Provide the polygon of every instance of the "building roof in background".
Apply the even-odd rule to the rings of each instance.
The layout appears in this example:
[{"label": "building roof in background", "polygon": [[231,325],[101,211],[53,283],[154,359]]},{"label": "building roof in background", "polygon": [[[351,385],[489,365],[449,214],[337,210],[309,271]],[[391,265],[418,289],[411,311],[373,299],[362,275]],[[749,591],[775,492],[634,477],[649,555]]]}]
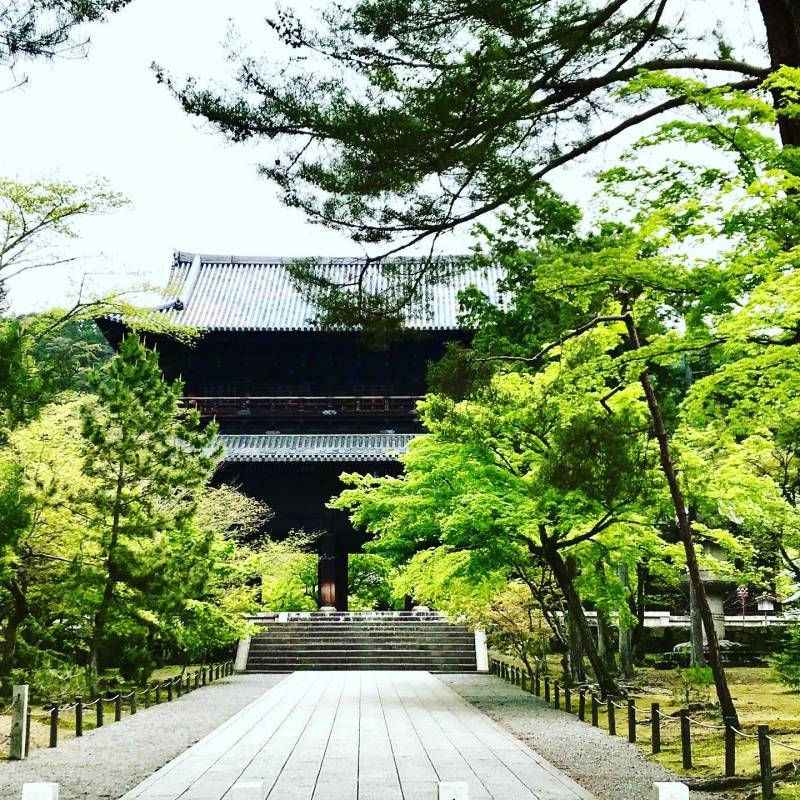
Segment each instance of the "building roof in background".
[{"label": "building roof in background", "polygon": [[397,455],[406,453],[408,443],[416,434],[367,433],[363,434],[270,434],[248,435],[221,435],[219,439],[225,449],[224,459],[226,463],[294,462],[386,462],[396,460]]},{"label": "building roof in background", "polygon": [[[297,259],[225,256],[176,252],[169,282],[161,308],[174,322],[203,330],[234,331],[312,331],[318,329],[315,320],[319,312],[297,289],[286,266]],[[405,328],[425,331],[458,329],[458,292],[474,285],[496,302],[499,297],[497,285],[502,273],[498,268],[490,267],[485,270],[455,271],[451,281],[424,286],[421,308],[406,319]],[[315,262],[318,270],[333,282],[342,283],[352,280],[364,264],[357,259],[325,259]],[[366,285],[367,291],[379,293],[389,289],[389,283],[376,266],[371,268]]]}]

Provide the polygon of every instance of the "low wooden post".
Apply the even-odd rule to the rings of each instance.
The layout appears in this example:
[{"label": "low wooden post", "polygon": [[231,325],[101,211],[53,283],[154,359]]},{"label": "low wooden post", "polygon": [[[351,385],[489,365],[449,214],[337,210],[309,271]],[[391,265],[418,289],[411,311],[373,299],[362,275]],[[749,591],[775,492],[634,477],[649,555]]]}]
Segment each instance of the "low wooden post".
[{"label": "low wooden post", "polygon": [[58,731],[59,709],[59,705],[55,702],[50,709],[49,742],[49,748],[56,748],[58,744]]},{"label": "low wooden post", "polygon": [[591,694],[591,725],[594,727],[598,727],[599,723],[599,704],[596,696],[593,691]]},{"label": "low wooden post", "polygon": [[162,687],[160,682],[155,685],[155,704],[157,705],[161,703],[161,691]]},{"label": "low wooden post", "polygon": [[78,738],[83,736],[83,702],[81,696],[77,696],[75,702],[75,736]]},{"label": "low wooden post", "polygon": [[734,728],[735,720],[732,716],[725,719],[725,732],[724,736],[725,748],[725,776],[730,777],[736,775],[736,734]]},{"label": "low wooden post", "polygon": [[550,703],[550,679],[547,675],[544,679],[544,698],[545,702]]},{"label": "low wooden post", "polygon": [[581,688],[579,694],[578,713],[578,717],[580,721],[585,721],[586,694],[586,690],[583,688]]},{"label": "low wooden post", "polygon": [[121,721],[122,715],[122,695],[119,690],[114,700],[114,718],[115,722]]},{"label": "low wooden post", "polygon": [[170,678],[166,681],[167,697],[167,702],[171,702],[173,699],[173,682]]},{"label": "low wooden post", "polygon": [[99,728],[103,727],[104,723],[104,699],[102,695],[99,695],[96,701],[96,727]]},{"label": "low wooden post", "polygon": [[558,680],[554,680],[554,706],[556,709],[560,709],[561,704],[560,689],[560,685]]},{"label": "low wooden post", "polygon": [[220,666],[218,663],[216,666],[216,671],[215,680],[219,680],[220,678]]},{"label": "low wooden post", "polygon": [[150,702],[150,687],[146,684],[142,692],[144,708],[149,710]]},{"label": "low wooden post", "polygon": [[183,691],[183,680],[181,676],[177,676],[174,680],[175,684],[176,695],[179,699],[182,695]]},{"label": "low wooden post", "polygon": [[137,707],[136,692],[135,688],[131,691],[130,700],[130,715],[135,715],[137,712]]},{"label": "low wooden post", "polygon": [[572,713],[571,691],[569,687],[564,687],[564,705],[566,713]]},{"label": "low wooden post", "polygon": [[680,721],[681,747],[682,751],[682,763],[684,769],[692,769],[691,740],[689,715],[687,709],[682,709],[679,711]]},{"label": "low wooden post", "polygon": [[627,706],[628,722],[628,741],[631,743],[636,743],[637,739],[636,722],[636,710],[635,699],[629,697]]},{"label": "low wooden post", "polygon": [[191,684],[190,675],[187,673],[185,677],[185,688],[184,690],[187,695],[191,690]]},{"label": "low wooden post", "polygon": [[616,734],[615,706],[611,696],[609,696],[607,700],[608,733],[613,736]]},{"label": "low wooden post", "polygon": [[651,750],[653,754],[657,754],[661,751],[660,732],[660,704],[656,702],[651,704]]},{"label": "low wooden post", "polygon": [[207,683],[206,678],[206,668],[204,665],[201,669],[201,685],[205,687]]},{"label": "low wooden post", "polygon": [[765,724],[758,726],[758,746],[759,754],[760,776],[763,800],[772,800],[774,793],[769,734],[769,726]]},{"label": "low wooden post", "polygon": [[19,760],[26,758],[27,753],[26,743],[29,738],[30,717],[29,702],[29,685],[14,685],[12,692],[12,718],[10,740],[10,759]]},{"label": "low wooden post", "polygon": [[541,697],[541,679],[539,673],[537,672],[534,677],[534,687],[536,697]]},{"label": "low wooden post", "polygon": [[200,674],[199,671],[195,671],[194,676],[194,690],[198,689],[199,685]]}]

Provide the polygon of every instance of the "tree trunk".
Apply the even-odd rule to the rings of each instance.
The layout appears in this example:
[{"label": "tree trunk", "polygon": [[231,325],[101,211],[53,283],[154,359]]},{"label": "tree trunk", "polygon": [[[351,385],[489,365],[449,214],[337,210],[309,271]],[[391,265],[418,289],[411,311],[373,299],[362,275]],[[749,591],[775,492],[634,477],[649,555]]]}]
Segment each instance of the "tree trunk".
[{"label": "tree trunk", "polygon": [[642,564],[637,564],[637,581],[635,606],[632,610],[635,615],[637,620],[637,624],[633,632],[633,644],[634,658],[637,663],[642,663],[644,660],[646,645],[646,631],[644,623],[645,619],[645,612],[646,590],[648,575],[648,570],[646,566]]},{"label": "tree trunk", "polygon": [[[776,69],[783,65],[800,68],[800,4],[795,0],[758,0],[766,32],[772,70]],[[800,147],[800,120],[781,117],[779,121],[779,130],[782,142],[786,146]],[[773,101],[777,108],[781,103],[781,92],[776,90],[773,94]]]},{"label": "tree trunk", "polygon": [[607,614],[603,610],[598,608],[597,611],[597,646],[598,653],[605,663],[610,673],[615,674],[617,669],[612,640],[612,627]]},{"label": "tree trunk", "polygon": [[[700,616],[705,630],[708,648],[708,660],[714,676],[716,690],[723,719],[729,718],[739,727],[738,715],[727,682],[720,655],[713,617],[706,595],[694,547],[692,529],[684,499],[678,481],[670,449],[668,437],[662,418],[659,403],[646,368],[640,375],[640,380],[646,399],[653,426],[654,433],[658,443],[661,466],[667,482],[678,522],[678,530],[684,548],[690,581],[694,589]],[[640,340],[632,316],[626,313],[624,317],[632,348],[640,349]]]},{"label": "tree trunk", "polygon": [[6,587],[11,595],[13,603],[13,610],[9,613],[4,630],[4,639],[0,656],[0,676],[4,681],[15,665],[17,642],[17,633],[20,625],[29,614],[29,608],[26,597],[16,580],[11,579],[6,583]]},{"label": "tree trunk", "polygon": [[569,672],[572,685],[582,684],[586,682],[586,673],[584,663],[584,655],[580,633],[578,626],[570,613],[567,617],[569,634],[568,639]]},{"label": "tree trunk", "polygon": [[[633,652],[632,627],[628,625],[624,626],[621,623],[618,627],[619,647],[620,673],[624,679],[629,680],[634,677]],[[620,564],[618,568],[618,572],[620,580],[623,586],[628,589],[628,570],[626,564]],[[628,591],[629,598],[631,592]]]},{"label": "tree trunk", "polygon": [[596,680],[603,694],[618,694],[619,690],[614,678],[599,655],[592,636],[578,595],[573,585],[574,571],[574,564],[568,566],[554,544],[543,542],[544,556],[553,573],[554,578],[565,598],[569,615],[576,625],[584,651],[594,671]]},{"label": "tree trunk", "polygon": [[116,582],[110,573],[106,580],[103,595],[100,606],[95,614],[93,623],[92,636],[90,643],[88,671],[90,687],[94,692],[98,692],[99,660],[99,651]]},{"label": "tree trunk", "polygon": [[690,612],[690,642],[691,646],[690,653],[690,662],[692,667],[706,667],[706,662],[704,648],[702,621],[700,615],[695,592],[692,584],[690,581],[689,586]]}]

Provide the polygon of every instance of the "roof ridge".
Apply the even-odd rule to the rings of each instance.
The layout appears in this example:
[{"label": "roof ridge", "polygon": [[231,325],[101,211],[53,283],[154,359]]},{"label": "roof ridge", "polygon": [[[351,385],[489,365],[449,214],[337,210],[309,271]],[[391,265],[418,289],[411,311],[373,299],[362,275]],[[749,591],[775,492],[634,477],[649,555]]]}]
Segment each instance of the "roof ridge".
[{"label": "roof ridge", "polygon": [[[191,264],[195,258],[199,258],[201,264],[248,265],[265,265],[284,266],[292,263],[304,261],[316,261],[322,265],[329,266],[338,265],[345,266],[364,263],[368,258],[364,256],[250,256],[231,254],[215,254],[176,250],[173,254],[173,266],[181,266]],[[376,266],[382,261],[387,263],[410,262],[420,260],[423,256],[396,256],[388,258],[374,260]],[[436,256],[436,260],[453,262],[466,260],[471,257],[466,254],[448,254]]]}]

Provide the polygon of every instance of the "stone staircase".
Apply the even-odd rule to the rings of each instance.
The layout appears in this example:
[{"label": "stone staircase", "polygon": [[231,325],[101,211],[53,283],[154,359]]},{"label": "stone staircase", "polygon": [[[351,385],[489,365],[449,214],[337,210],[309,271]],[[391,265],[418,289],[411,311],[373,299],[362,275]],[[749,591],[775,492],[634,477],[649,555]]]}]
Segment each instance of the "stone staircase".
[{"label": "stone staircase", "polygon": [[[300,612],[255,617],[251,619],[262,628],[250,641],[246,661],[246,672],[281,672],[303,670],[422,670],[434,672],[475,672],[477,668],[475,634],[463,627],[453,624],[436,612]],[[237,665],[241,665],[246,657],[240,646]]]}]

